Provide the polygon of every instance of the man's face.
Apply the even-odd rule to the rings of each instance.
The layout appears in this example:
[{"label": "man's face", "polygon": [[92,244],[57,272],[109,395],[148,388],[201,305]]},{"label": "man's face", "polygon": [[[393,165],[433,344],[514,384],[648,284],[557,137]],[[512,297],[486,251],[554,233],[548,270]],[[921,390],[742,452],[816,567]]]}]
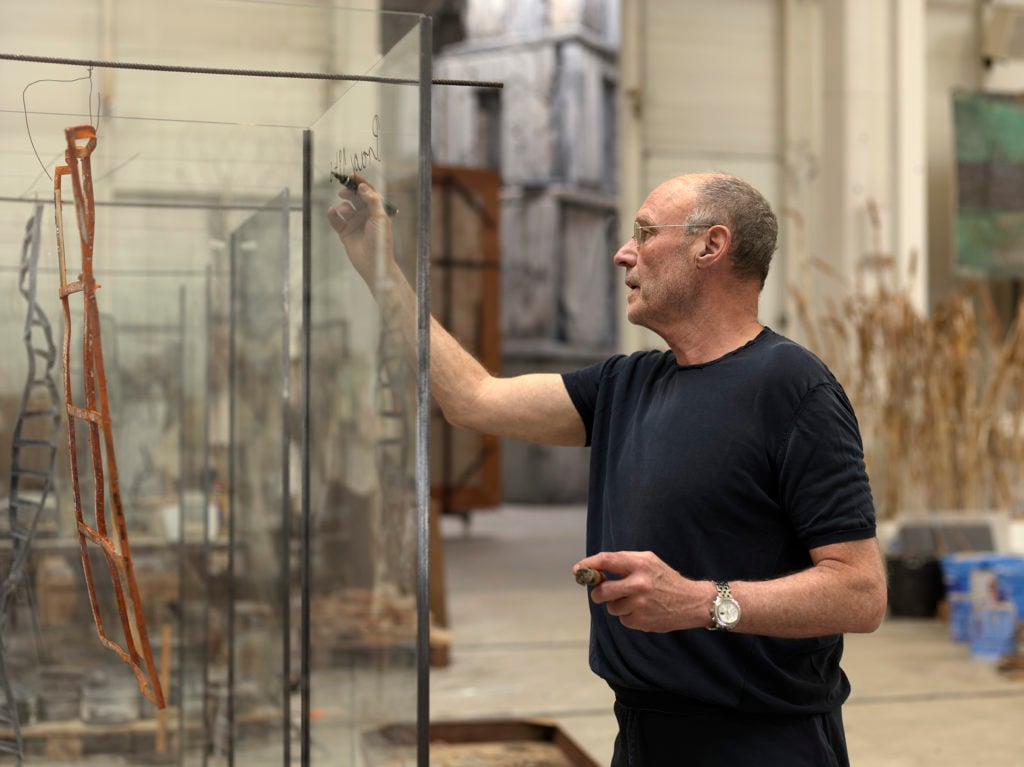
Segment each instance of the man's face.
[{"label": "man's face", "polygon": [[682,227],[693,204],[693,192],[682,181],[674,180],[658,186],[648,197],[637,213],[636,222],[640,227],[652,227],[641,231],[641,245],[632,237],[616,253],[613,263],[624,268],[627,291],[627,316],[630,321],[659,333],[686,311],[699,285],[698,274],[694,267],[695,257],[701,250],[705,229],[693,230]]}]

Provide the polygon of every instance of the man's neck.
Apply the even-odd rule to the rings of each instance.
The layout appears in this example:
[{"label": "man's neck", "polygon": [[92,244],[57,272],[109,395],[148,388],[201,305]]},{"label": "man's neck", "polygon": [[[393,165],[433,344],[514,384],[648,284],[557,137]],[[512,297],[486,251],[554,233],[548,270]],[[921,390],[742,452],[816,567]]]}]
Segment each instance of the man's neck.
[{"label": "man's neck", "polygon": [[675,356],[679,365],[696,365],[710,362],[740,348],[758,336],[764,326],[757,320],[756,312],[752,315],[702,318],[682,325],[673,333],[662,336]]}]

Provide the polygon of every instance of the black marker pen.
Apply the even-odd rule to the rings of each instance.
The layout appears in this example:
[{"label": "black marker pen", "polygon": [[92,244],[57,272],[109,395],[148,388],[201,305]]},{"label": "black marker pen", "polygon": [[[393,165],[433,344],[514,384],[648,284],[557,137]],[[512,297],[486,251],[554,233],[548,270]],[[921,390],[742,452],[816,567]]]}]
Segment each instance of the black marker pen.
[{"label": "black marker pen", "polygon": [[[332,171],[331,175],[346,187],[354,192],[358,190],[358,183],[355,179],[348,175]],[[398,212],[397,208],[385,201],[382,201],[384,209],[388,216],[395,216]]]}]

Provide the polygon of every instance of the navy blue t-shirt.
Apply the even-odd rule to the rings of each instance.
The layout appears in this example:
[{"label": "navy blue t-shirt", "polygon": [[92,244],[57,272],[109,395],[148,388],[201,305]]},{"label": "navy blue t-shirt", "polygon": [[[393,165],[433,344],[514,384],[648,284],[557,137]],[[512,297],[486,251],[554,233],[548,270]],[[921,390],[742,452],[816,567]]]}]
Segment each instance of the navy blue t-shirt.
[{"label": "navy blue t-shirt", "polygon": [[[718,359],[702,365],[679,366],[671,352],[642,352],[615,358],[562,376],[567,390],[585,425],[591,451],[587,551],[650,550],[685,577],[702,580],[765,580],[809,568],[811,548],[875,536],[874,512],[857,420],[843,389],[823,363],[805,348],[765,328],[752,342]],[[839,665],[843,648],[841,635],[795,640],[696,629],[659,634],[627,629],[601,605],[591,604],[591,668],[615,688],[676,695],[687,702],[752,711],[821,713],[839,706],[849,694],[849,684]]]}]

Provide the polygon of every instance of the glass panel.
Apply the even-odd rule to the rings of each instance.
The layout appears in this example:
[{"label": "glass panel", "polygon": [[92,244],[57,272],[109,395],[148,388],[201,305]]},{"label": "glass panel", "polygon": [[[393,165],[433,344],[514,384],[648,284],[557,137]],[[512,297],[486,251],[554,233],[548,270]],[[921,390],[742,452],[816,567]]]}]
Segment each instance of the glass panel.
[{"label": "glass panel", "polygon": [[[91,158],[96,197],[95,278],[120,494],[155,666],[169,705],[162,711],[141,698],[132,670],[97,638],[80,557],[64,415],[55,438],[38,424],[30,441],[41,451],[23,463],[53,482],[29,537],[33,514],[0,515],[0,580],[9,577],[17,538],[31,545],[0,621],[0,761],[19,751],[39,765],[164,761],[184,765],[281,764],[306,758],[324,765],[364,764],[367,729],[417,718],[417,512],[416,471],[417,365],[350,268],[323,214],[338,189],[328,172],[359,169],[397,206],[396,241],[410,280],[415,280],[419,230],[420,16],[345,11],[319,5],[207,0],[141,7],[88,0],[73,6],[42,0],[4,23],[2,51],[159,64],[170,71],[110,69],[20,61],[0,66],[0,209],[0,355],[0,451],[14,451],[13,426],[25,412],[46,406],[63,414],[62,318],[51,175],[65,153],[65,127],[97,123],[97,146]],[[40,206],[35,294],[58,351],[49,372],[55,383],[36,388],[27,407],[20,402],[45,333],[23,340],[29,306],[22,294],[20,264],[27,222]],[[111,640],[124,643],[113,583],[98,546],[89,545],[100,613]],[[356,79],[270,78],[176,71],[181,68],[285,69],[342,72]],[[71,388],[81,400],[83,331],[81,294],[71,299]],[[65,183],[63,212],[69,280],[81,271],[78,231],[70,186]],[[44,488],[0,471],[0,499],[40,497]],[[86,425],[78,424],[76,446],[84,499],[93,498]],[[313,196],[303,198],[303,135],[314,120]],[[312,269],[302,274],[304,208],[312,211]],[[250,30],[275,30],[254,67]],[[303,278],[311,289],[310,324],[301,321]],[[303,467],[303,423],[310,427],[310,465]],[[300,382],[304,363],[311,375],[308,409]],[[302,755],[299,734],[312,726],[312,749]],[[312,685],[312,709],[299,706],[302,685]],[[303,550],[304,510],[313,531],[311,547]],[[58,23],[40,35],[35,11]],[[302,590],[302,566],[309,562],[312,594]],[[311,634],[301,633],[303,609],[312,608]],[[110,502],[109,465],[103,481]]]},{"label": "glass panel", "polygon": [[292,448],[287,399],[289,393],[288,258],[289,195],[286,191],[264,209],[254,214],[231,234],[231,423],[230,566],[228,713],[231,730],[227,751],[246,764],[290,764],[289,704],[289,573],[291,518],[289,459]]},{"label": "glass panel", "polygon": [[[409,281],[416,285],[419,226],[419,90],[416,86],[365,82],[354,85],[313,127],[313,235],[310,338],[310,447],[312,551],[312,707],[319,715],[311,721],[315,764],[415,764],[415,748],[387,754],[387,761],[373,748],[387,723],[415,721],[417,654],[417,490],[416,486],[417,374],[414,327],[400,328],[394,316],[382,315],[367,288],[348,262],[337,236],[328,226],[324,211],[337,201],[338,182],[329,173],[359,173],[369,180],[397,212],[392,218],[396,254]],[[387,59],[369,73],[388,78],[419,78],[419,29],[398,41]]]},{"label": "glass panel", "polygon": [[[276,232],[268,232],[250,199],[263,191],[261,182],[240,194],[202,177],[202,163],[186,147],[232,147],[225,164],[257,165],[261,146],[275,145],[280,185],[301,174],[301,134],[299,130],[177,123],[155,148],[121,118],[105,118],[92,161],[97,194],[94,260],[102,345],[119,482],[137,583],[153,653],[170,707],[160,712],[141,698],[131,670],[96,637],[80,558],[70,480],[65,418],[61,417],[53,474],[56,491],[41,512],[23,582],[3,628],[8,676],[25,703],[19,722],[23,754],[63,754],[60,764],[162,752],[184,765],[231,761],[227,676],[228,650],[233,647],[239,756],[270,750],[273,764],[282,764],[285,690],[282,589],[286,584],[280,562],[268,561],[241,571],[259,576],[261,592],[250,578],[231,579],[230,500],[249,506],[240,550],[251,551],[278,531],[263,523],[268,507],[285,508],[284,344],[291,325],[286,321],[288,212],[286,196],[275,207]],[[17,349],[29,304],[15,291],[18,272],[4,268],[4,323],[10,329],[5,367],[4,422],[16,420],[30,359],[27,348]],[[63,324],[58,288],[53,203],[43,205],[35,296],[59,351]],[[240,361],[248,365],[233,398],[229,386],[231,252],[265,254],[251,243],[276,238],[276,262],[257,271],[240,268],[236,286],[243,309]],[[271,391],[277,403],[261,423],[270,467],[247,465],[230,493],[232,436],[251,425],[246,408]],[[98,546],[89,551],[99,608],[107,636],[124,646],[112,580]],[[80,301],[71,300],[71,388],[81,406],[83,317]],[[76,428],[84,516],[93,525],[93,476],[85,427]],[[72,280],[81,268],[74,210],[64,205],[68,273]],[[255,349],[268,353],[267,323],[278,334],[276,374],[253,359]],[[8,200],[4,205],[22,228],[35,207]],[[254,500],[252,482],[268,479],[277,485]],[[54,372],[61,411],[64,398],[59,359]],[[123,172],[115,184],[101,179],[121,163]],[[34,392],[28,411],[43,404],[45,389]],[[240,422],[232,429],[232,399],[239,403]],[[2,561],[5,578],[11,561],[9,543]],[[0,728],[0,738],[14,742],[13,731]],[[272,668],[258,654],[277,654]],[[10,478],[5,476],[3,497],[10,497]],[[262,695],[267,705],[259,709],[251,701]],[[254,639],[257,628],[267,631],[261,642]],[[300,488],[291,488],[295,507]]]}]

